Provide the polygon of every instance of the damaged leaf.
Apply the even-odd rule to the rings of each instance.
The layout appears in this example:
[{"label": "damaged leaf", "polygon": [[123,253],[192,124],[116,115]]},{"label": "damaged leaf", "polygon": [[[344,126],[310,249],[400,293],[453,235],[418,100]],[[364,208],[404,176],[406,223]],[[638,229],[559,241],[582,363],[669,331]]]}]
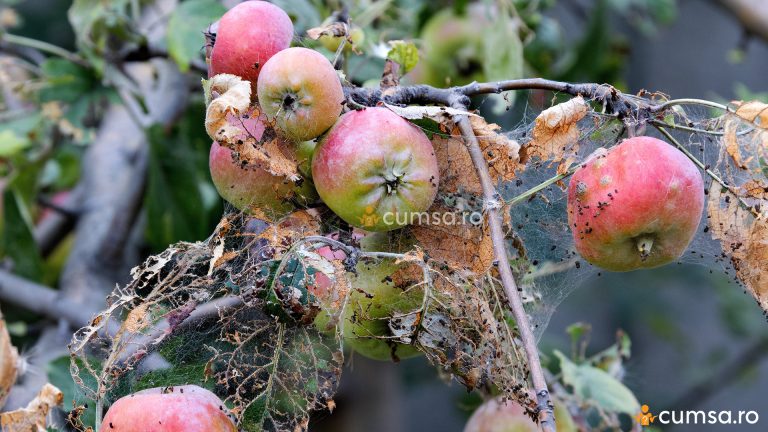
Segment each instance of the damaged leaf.
[{"label": "damaged leaf", "polygon": [[578,140],[580,135],[578,124],[588,113],[589,107],[581,96],[551,107],[541,112],[536,119],[532,133],[532,139],[523,148],[523,163],[535,158],[543,161],[547,161],[551,164],[558,164],[557,173],[561,174],[567,172],[569,168],[575,161],[579,146]]}]

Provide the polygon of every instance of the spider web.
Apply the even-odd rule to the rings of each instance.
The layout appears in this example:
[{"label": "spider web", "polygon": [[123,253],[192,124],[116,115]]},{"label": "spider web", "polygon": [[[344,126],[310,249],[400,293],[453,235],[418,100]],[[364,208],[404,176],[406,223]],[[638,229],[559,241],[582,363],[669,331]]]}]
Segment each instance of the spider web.
[{"label": "spider web", "polygon": [[[261,208],[249,208],[251,217],[231,207],[207,242],[175,244],[135,269],[130,285],[117,288],[109,298],[109,307],[89,325],[76,333],[72,343],[72,373],[85,395],[94,400],[97,419],[115,399],[144,388],[195,383],[211,389],[224,400],[243,430],[306,430],[312,412],[334,410],[333,396],[341,376],[345,351],[373,347],[380,357],[395,360],[420,351],[439,369],[471,389],[499,391],[534,412],[536,403],[530,398],[526,360],[498,278],[477,177],[458,129],[441,113],[419,108],[391,107],[423,128],[434,144],[441,171],[441,185],[431,213],[454,216],[450,223],[429,221],[387,234],[370,235],[350,228],[321,205],[278,215]],[[505,204],[505,222],[510,260],[536,335],[540,337],[562,300],[586,280],[603,272],[577,256],[566,218],[566,177],[551,183],[553,176],[566,173],[599,147],[612,147],[625,134],[625,123],[603,112],[599,102],[576,98],[540,112],[528,106],[520,109],[520,124],[507,132],[475,115],[470,120]],[[709,205],[695,239],[680,261],[697,263],[732,275],[761,299],[765,263],[758,213],[766,192],[754,185],[764,180],[764,133],[756,119],[734,110],[721,118],[703,109],[676,110],[664,120],[671,126],[705,130],[710,133],[673,130],[678,142],[727,185],[728,189],[706,176]],[[265,132],[262,139],[242,131],[243,116],[258,117],[258,107],[250,104],[247,86],[235,81],[211,83],[220,97],[208,107],[209,134],[232,151],[242,169],[265,169],[288,182],[298,175],[295,159],[265,160],[263,149],[273,148],[278,134]]]}]

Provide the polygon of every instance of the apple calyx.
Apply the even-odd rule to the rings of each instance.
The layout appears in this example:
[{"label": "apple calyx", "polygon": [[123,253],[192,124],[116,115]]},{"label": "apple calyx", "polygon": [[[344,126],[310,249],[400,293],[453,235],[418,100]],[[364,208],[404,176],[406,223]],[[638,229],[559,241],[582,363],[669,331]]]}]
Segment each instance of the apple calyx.
[{"label": "apple calyx", "polygon": [[647,235],[643,235],[635,238],[637,248],[640,254],[641,260],[646,260],[650,256],[654,240],[652,236]]}]

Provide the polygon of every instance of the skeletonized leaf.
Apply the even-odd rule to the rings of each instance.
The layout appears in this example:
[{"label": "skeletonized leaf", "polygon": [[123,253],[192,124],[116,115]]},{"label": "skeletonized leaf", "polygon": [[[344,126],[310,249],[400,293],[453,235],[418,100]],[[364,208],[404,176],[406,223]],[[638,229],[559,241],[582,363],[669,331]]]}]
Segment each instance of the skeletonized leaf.
[{"label": "skeletonized leaf", "polygon": [[738,188],[731,188],[731,192],[722,188],[718,183],[714,182],[710,188],[707,209],[709,217],[709,223],[713,238],[719,240],[725,253],[729,255],[739,280],[746,286],[764,310],[768,310],[768,222],[768,182],[751,180]]},{"label": "skeletonized leaf", "polygon": [[17,349],[11,344],[9,334],[1,310],[0,312],[0,409],[2,408],[10,390],[16,382],[18,371],[18,365],[19,359]]},{"label": "skeletonized leaf", "polygon": [[24,408],[0,414],[0,429],[4,432],[34,432],[45,431],[47,426],[47,417],[51,409],[63,403],[63,393],[56,387],[50,384],[45,384],[36,397]]},{"label": "skeletonized leaf", "polygon": [[471,118],[479,117],[478,115],[470,112],[449,107],[437,106],[409,106],[401,107],[384,103],[384,106],[403,118],[410,120],[429,119],[433,120],[439,123],[449,120],[455,115],[465,115]]},{"label": "skeletonized leaf", "polygon": [[536,119],[533,131],[533,138],[523,148],[523,162],[536,158],[543,160],[549,160],[551,164],[558,164],[557,173],[565,173],[575,160],[579,147],[578,139],[580,135],[578,122],[586,116],[590,108],[581,96],[554,106],[542,111]]}]

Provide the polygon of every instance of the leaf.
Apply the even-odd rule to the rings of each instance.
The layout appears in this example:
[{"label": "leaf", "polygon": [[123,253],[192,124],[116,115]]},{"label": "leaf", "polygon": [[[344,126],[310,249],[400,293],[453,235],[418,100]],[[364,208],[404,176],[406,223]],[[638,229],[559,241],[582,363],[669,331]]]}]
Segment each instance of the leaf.
[{"label": "leaf", "polygon": [[[77,407],[83,407],[84,411],[79,415],[79,421],[88,426],[93,426],[95,422],[95,406],[92,404],[88,404],[89,401],[79,390],[71,375],[70,370],[71,359],[69,355],[65,355],[53,360],[49,362],[46,368],[46,372],[50,383],[62,391],[63,397],[63,410],[71,410]],[[89,408],[84,408],[87,404]]]},{"label": "leaf", "polygon": [[[522,78],[524,70],[523,45],[518,33],[518,24],[505,13],[497,13],[494,20],[483,28],[483,70],[485,78],[489,81],[496,81]],[[505,112],[508,104],[513,104],[516,92],[509,92],[505,95],[493,95],[494,104],[492,110],[497,115]]]},{"label": "leaf", "polygon": [[737,188],[724,189],[714,181],[709,190],[707,207],[708,223],[713,238],[720,241],[723,251],[730,258],[739,280],[746,286],[763,310],[768,311],[768,225],[765,220],[768,216],[768,182],[751,180]]},{"label": "leaf", "polygon": [[65,59],[57,58],[49,58],[43,62],[41,67],[45,78],[45,86],[39,90],[39,95],[41,102],[47,102],[56,101],[69,103],[78,101],[85,94],[89,93],[95,87],[97,83],[95,75],[90,71],[84,67]]},{"label": "leaf", "polygon": [[559,360],[564,383],[573,387],[574,393],[583,400],[592,402],[606,411],[621,413],[625,413],[631,416],[639,411],[640,405],[633,393],[619,381],[601,369],[585,364],[578,365],[574,363],[559,351],[554,351]]},{"label": "leaf", "polygon": [[11,130],[6,129],[0,132],[0,158],[8,158],[14,156],[23,150],[30,146],[30,142],[27,137],[19,136]]},{"label": "leaf", "polygon": [[403,74],[410,72],[417,64],[419,60],[418,50],[415,44],[410,41],[395,40],[387,42],[391,48],[387,54],[387,58],[399,64],[403,68],[402,73]]},{"label": "leaf", "polygon": [[226,74],[220,74],[203,81],[206,97],[210,97],[205,116],[205,128],[212,140],[223,142],[228,141],[242,133],[240,128],[228,122],[228,115],[237,118],[241,113],[245,113],[250,106],[251,90],[250,83],[234,75]]},{"label": "leaf", "polygon": [[123,42],[121,48],[126,49],[133,45],[138,46],[141,36],[133,30],[130,15],[130,10],[133,0],[112,0],[108,1],[96,0],[74,0],[68,11],[68,17],[72,28],[75,32],[80,53],[84,55],[97,70],[102,71],[105,64],[104,54],[110,47]]},{"label": "leaf", "polygon": [[3,203],[2,207],[4,223],[2,229],[2,236],[0,240],[0,245],[4,254],[13,260],[14,272],[32,280],[39,281],[42,276],[42,261],[33,234],[33,223],[21,193],[18,187],[11,187],[3,192]]},{"label": "leaf", "polygon": [[525,163],[535,158],[544,161],[549,161],[550,165],[558,163],[557,174],[565,173],[576,160],[576,155],[579,149],[579,140],[580,133],[578,122],[584,118],[589,111],[589,107],[582,97],[579,96],[570,100],[551,107],[543,111],[537,116],[532,133],[532,139],[523,146],[521,159]]},{"label": "leaf", "polygon": [[3,407],[6,399],[11,389],[15,383],[18,375],[19,358],[17,349],[11,343],[7,325],[0,310],[0,411]]},{"label": "leaf", "polygon": [[520,163],[520,146],[518,142],[500,133],[501,127],[495,124],[487,124],[483,117],[475,116],[469,118],[473,131],[477,138],[489,168],[489,172],[493,180],[497,182],[510,181],[516,177],[517,172],[524,170],[524,165]]},{"label": "leaf", "polygon": [[61,405],[63,401],[63,394],[59,389],[50,384],[45,384],[36,397],[24,408],[4,413],[0,413],[0,427],[3,432],[33,432],[46,429],[47,424],[47,417],[51,410],[56,407]]},{"label": "leaf", "polygon": [[404,118],[409,120],[430,119],[439,123],[451,120],[454,115],[465,115],[471,117],[479,117],[478,115],[467,111],[449,107],[437,106],[404,106],[404,107],[388,104],[384,101],[383,105],[395,113]]},{"label": "leaf", "polygon": [[168,52],[177,64],[182,72],[188,72],[190,61],[201,56],[201,50],[205,43],[203,30],[227,11],[219,1],[213,0],[188,0],[181,3],[174,9],[168,23],[167,36]]},{"label": "leaf", "polygon": [[181,240],[195,241],[207,237],[215,225],[221,212],[220,201],[217,194],[210,181],[208,163],[210,141],[197,120],[202,114],[199,106],[189,110],[187,114],[169,130],[159,126],[154,126],[147,131],[150,151],[148,172],[147,189],[144,201],[147,214],[146,240],[154,250],[161,250],[171,243]]}]

